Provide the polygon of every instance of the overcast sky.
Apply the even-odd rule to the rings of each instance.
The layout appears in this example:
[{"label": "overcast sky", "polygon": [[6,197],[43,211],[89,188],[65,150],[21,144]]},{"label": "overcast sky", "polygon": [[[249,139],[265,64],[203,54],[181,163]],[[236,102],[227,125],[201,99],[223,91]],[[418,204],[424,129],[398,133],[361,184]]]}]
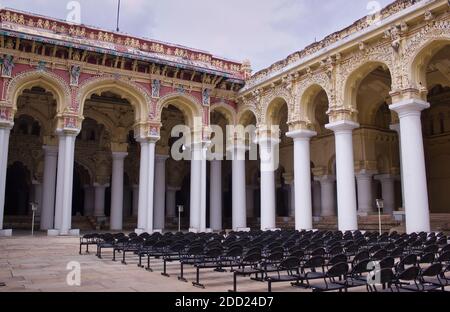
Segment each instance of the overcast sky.
[{"label": "overcast sky", "polygon": [[[356,20],[394,1],[391,0],[380,0],[376,1],[366,0],[122,0],[121,31],[135,35],[156,39],[208,51],[216,55],[240,61],[247,59],[251,61],[254,72],[262,69],[311,43],[351,24]],[[97,26],[109,30],[115,30],[117,4],[117,0],[80,0],[82,24]],[[62,0],[0,0],[0,5],[50,16],[66,20],[69,11],[66,7],[70,1]]]}]

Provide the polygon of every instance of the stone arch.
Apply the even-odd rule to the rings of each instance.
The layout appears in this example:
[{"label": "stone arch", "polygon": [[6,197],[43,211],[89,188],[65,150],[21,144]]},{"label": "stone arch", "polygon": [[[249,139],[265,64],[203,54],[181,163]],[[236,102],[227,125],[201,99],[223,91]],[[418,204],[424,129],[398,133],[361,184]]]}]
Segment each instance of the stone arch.
[{"label": "stone arch", "polygon": [[330,79],[326,72],[320,72],[318,73],[311,74],[305,79],[300,82],[296,90],[297,97],[294,109],[294,114],[296,118],[302,121],[306,121],[311,118],[308,114],[309,107],[305,104],[305,95],[307,95],[316,88],[323,89],[327,95],[329,106],[331,106],[333,97],[330,83]]},{"label": "stone arch", "polygon": [[149,106],[151,102],[151,98],[149,92],[143,87],[131,81],[114,77],[105,76],[107,77],[94,77],[86,80],[79,86],[79,90],[77,94],[75,107],[72,108],[79,114],[80,118],[84,112],[84,107],[86,100],[94,94],[99,94],[106,91],[111,91],[121,96],[125,99],[128,100],[135,111],[135,117],[136,123],[146,122],[148,120],[149,112]]},{"label": "stone arch", "polygon": [[89,118],[94,120],[98,123],[104,125],[107,131],[112,135],[114,132],[115,128],[115,124],[113,120],[109,117],[96,111],[90,110],[89,112],[84,114],[84,118]]},{"label": "stone arch", "polygon": [[220,103],[216,103],[211,106],[210,111],[211,113],[215,111],[216,111],[222,114],[227,120],[229,125],[235,125],[236,123],[236,114],[235,110],[230,107],[231,106],[223,102],[218,102]]},{"label": "stone arch", "polygon": [[303,89],[299,96],[300,99],[299,104],[300,112],[299,117],[300,115],[300,120],[306,121],[307,124],[313,124],[315,121],[315,112],[316,106],[314,105],[314,101],[319,94],[324,91],[327,97],[329,105],[330,107],[330,96],[329,91],[321,85],[317,83],[311,83]]},{"label": "stone arch", "polygon": [[15,117],[18,118],[22,116],[30,116],[32,117],[38,122],[41,129],[41,135],[51,135],[52,133],[52,127],[53,125],[47,121],[47,117],[38,110],[27,106],[20,110],[16,113]]},{"label": "stone arch", "polygon": [[65,80],[60,76],[52,72],[46,71],[32,70],[30,71],[22,72],[13,77],[8,83],[6,87],[6,97],[8,104],[12,107],[14,111],[17,111],[17,102],[19,97],[23,92],[23,91],[32,87],[39,86],[52,93],[57,103],[57,114],[62,114],[69,108],[71,101],[71,89]]},{"label": "stone arch", "polygon": [[419,45],[417,45],[416,49],[408,60],[407,70],[409,85],[419,90],[428,90],[428,85],[426,77],[427,67],[430,62],[437,52],[446,46],[450,45],[450,33],[446,38],[442,37],[432,37],[423,42]]},{"label": "stone arch", "polygon": [[249,124],[245,124],[244,119],[249,115],[253,115],[256,121],[256,125],[254,126],[258,126],[260,123],[260,119],[258,119],[258,114],[255,108],[249,105],[242,107],[238,113],[236,118],[238,125],[247,125]]},{"label": "stone arch", "polygon": [[203,113],[204,111],[202,106],[198,99],[191,95],[187,94],[183,94],[179,92],[174,92],[163,96],[165,97],[160,98],[156,106],[156,114],[155,119],[157,122],[161,122],[162,114],[163,111],[167,106],[172,105],[179,109],[183,113],[188,126],[193,127],[197,118],[203,125]]},{"label": "stone arch", "polygon": [[261,117],[261,123],[266,124],[273,122],[268,117],[273,112],[271,111],[283,102],[287,105],[288,111],[288,118],[293,115],[293,101],[290,92],[283,87],[278,87],[278,88],[271,90],[268,95],[266,95],[263,101],[261,106],[263,113]]},{"label": "stone arch", "polygon": [[[357,96],[358,90],[363,80],[372,72],[380,66],[389,71],[391,77],[391,81],[393,81],[392,76],[392,67],[388,65],[388,63],[383,60],[378,60],[368,60],[359,64],[359,66],[354,65],[348,75],[344,76],[344,87],[339,91],[343,93],[341,97],[342,101],[337,104],[342,107],[357,111]],[[392,84],[391,89],[392,91]]]}]

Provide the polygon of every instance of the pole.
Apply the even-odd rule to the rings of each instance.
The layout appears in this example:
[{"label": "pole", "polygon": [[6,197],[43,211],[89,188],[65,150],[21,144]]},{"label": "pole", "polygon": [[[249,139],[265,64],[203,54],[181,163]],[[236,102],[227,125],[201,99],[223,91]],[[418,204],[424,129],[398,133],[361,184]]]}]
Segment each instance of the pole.
[{"label": "pole", "polygon": [[117,25],[116,30],[117,32],[121,31],[119,29],[120,13],[121,0],[118,0],[117,18]]},{"label": "pole", "polygon": [[33,208],[32,215],[32,236],[34,236],[34,230],[35,216],[35,211]]},{"label": "pole", "polygon": [[378,207],[379,224],[379,232],[381,236],[382,234],[382,229],[381,214],[381,207]]},{"label": "pole", "polygon": [[181,206],[178,206],[178,232],[181,232],[181,213],[182,211]]}]

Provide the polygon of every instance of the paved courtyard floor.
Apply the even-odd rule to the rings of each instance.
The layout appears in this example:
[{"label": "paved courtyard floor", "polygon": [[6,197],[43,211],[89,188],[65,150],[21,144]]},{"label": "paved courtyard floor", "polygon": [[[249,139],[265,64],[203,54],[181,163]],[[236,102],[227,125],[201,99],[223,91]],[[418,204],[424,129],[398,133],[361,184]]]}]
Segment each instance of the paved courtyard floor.
[{"label": "paved courtyard floor", "polygon": [[[133,292],[225,292],[232,288],[233,276],[230,272],[220,273],[205,269],[201,273],[201,281],[207,289],[201,289],[191,286],[197,273],[191,268],[186,268],[185,273],[188,283],[178,281],[179,263],[168,264],[168,273],[172,276],[168,278],[161,275],[163,264],[158,260],[152,260],[153,273],[137,267],[138,259],[131,257],[127,258],[128,265],[123,265],[120,261],[116,262],[111,261],[113,252],[105,251],[103,259],[98,259],[94,254],[78,255],[79,238],[35,236],[21,235],[11,238],[0,238],[0,282],[6,283],[6,287],[0,287],[0,292]],[[66,266],[73,260],[81,264],[81,286],[69,286],[66,281],[69,271]],[[238,281],[238,290],[249,292],[265,292],[268,284],[252,281],[248,278],[240,277]],[[287,284],[273,284],[273,291],[296,292],[304,292],[308,290],[291,287]],[[351,290],[354,291],[365,291],[365,288]]]}]

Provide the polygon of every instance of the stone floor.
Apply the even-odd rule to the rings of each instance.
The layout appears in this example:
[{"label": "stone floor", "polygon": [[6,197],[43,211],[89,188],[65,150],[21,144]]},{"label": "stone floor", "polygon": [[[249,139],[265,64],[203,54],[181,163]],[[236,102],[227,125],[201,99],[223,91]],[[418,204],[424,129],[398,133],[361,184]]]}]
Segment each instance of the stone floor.
[{"label": "stone floor", "polygon": [[[185,269],[185,276],[190,282],[186,283],[178,281],[179,265],[175,264],[168,264],[169,278],[161,276],[163,262],[153,261],[152,266],[155,272],[149,272],[137,267],[137,259],[130,258],[127,265],[111,261],[112,253],[106,250],[103,259],[98,259],[94,254],[84,255],[78,255],[79,238],[50,238],[40,235],[33,237],[21,234],[12,238],[0,238],[0,282],[6,283],[6,287],[0,287],[0,292],[16,291],[23,292],[114,292],[196,292],[200,291],[213,292],[225,292],[232,287],[232,276],[231,272],[221,273],[204,270],[201,274],[201,281],[207,286],[204,290],[192,286],[192,282],[195,278],[195,271],[191,268]],[[66,281],[69,270],[65,268],[72,261],[80,262],[81,268],[81,286],[69,286]],[[239,278],[238,283],[238,290],[249,292],[263,292],[267,290],[267,284],[253,281],[247,278]],[[274,284],[273,291],[301,292],[306,290],[291,287],[287,284]],[[362,289],[355,289],[352,291],[366,291]]]}]

